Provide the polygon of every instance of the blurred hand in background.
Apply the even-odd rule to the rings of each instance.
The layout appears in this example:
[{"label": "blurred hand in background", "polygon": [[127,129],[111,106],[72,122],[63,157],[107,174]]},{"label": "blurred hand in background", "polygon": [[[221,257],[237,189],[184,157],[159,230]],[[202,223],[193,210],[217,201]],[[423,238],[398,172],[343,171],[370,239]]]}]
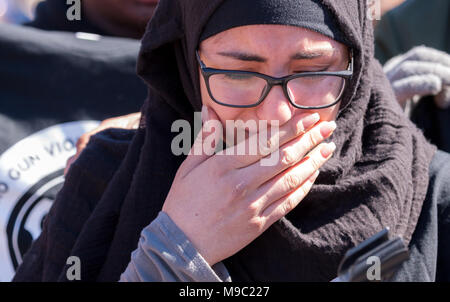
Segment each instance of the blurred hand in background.
[{"label": "blurred hand in background", "polygon": [[34,18],[34,12],[37,4],[43,0],[0,0],[0,23],[12,23],[16,24],[26,22]]}]

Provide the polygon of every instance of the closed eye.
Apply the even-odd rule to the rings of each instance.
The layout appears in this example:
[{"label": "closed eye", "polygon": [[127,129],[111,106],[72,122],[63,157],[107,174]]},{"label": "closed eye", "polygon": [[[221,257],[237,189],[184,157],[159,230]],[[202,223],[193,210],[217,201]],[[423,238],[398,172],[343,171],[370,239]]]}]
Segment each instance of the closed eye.
[{"label": "closed eye", "polygon": [[224,74],[224,77],[231,80],[247,80],[253,77],[252,75],[237,73],[228,73]]},{"label": "closed eye", "polygon": [[324,68],[326,69],[316,70],[298,70],[294,71],[294,74],[298,73],[313,72],[324,72],[328,71],[328,68]]}]

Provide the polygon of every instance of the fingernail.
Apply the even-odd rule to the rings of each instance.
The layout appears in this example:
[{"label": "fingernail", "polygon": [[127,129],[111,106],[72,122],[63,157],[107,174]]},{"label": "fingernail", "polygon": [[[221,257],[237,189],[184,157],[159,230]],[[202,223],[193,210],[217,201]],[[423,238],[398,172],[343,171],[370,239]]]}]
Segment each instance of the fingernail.
[{"label": "fingernail", "polygon": [[331,143],[324,145],[321,149],[321,153],[324,158],[328,158],[334,151],[336,148],[336,146],[334,142],[331,142]]},{"label": "fingernail", "polygon": [[321,135],[325,138],[326,138],[335,130],[337,126],[335,122],[333,121],[329,122],[327,122],[322,124],[320,129]]},{"label": "fingernail", "polygon": [[320,116],[318,113],[314,113],[314,114],[308,116],[303,119],[302,119],[301,123],[303,127],[302,131],[303,130],[304,131],[306,130],[315,124],[320,120]]},{"label": "fingernail", "polygon": [[203,105],[202,104],[202,109],[201,114],[202,122],[206,122],[208,119],[209,118],[209,114],[207,106]]}]

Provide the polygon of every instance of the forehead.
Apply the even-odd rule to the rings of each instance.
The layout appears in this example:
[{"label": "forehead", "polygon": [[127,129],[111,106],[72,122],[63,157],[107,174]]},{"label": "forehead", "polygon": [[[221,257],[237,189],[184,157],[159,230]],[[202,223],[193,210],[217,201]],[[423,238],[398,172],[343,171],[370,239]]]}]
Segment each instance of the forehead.
[{"label": "forehead", "polygon": [[313,51],[316,50],[343,51],[344,45],[324,35],[308,29],[295,26],[279,25],[249,25],[234,28],[227,30],[209,38],[200,43],[200,50],[205,51],[250,50],[255,53],[271,55],[276,53],[303,50]]}]

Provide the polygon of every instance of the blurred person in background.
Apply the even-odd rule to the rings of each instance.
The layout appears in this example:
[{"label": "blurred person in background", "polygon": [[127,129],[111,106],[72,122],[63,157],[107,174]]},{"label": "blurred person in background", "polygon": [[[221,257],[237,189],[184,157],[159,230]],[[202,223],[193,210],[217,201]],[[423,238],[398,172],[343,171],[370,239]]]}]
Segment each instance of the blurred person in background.
[{"label": "blurred person in background", "polygon": [[[140,45],[138,39],[145,27],[145,20],[150,18],[157,1],[140,4],[130,1],[113,1],[87,0],[83,1],[81,21],[67,21],[66,12],[69,7],[64,0],[50,0],[38,4],[36,19],[26,26],[7,24],[27,22],[32,16],[33,8],[32,1],[18,0],[10,1],[0,0],[4,24],[0,24],[0,223],[0,281],[9,281],[33,240],[39,236],[46,215],[64,181],[64,170],[68,158],[74,154],[76,142],[81,135],[99,126],[100,122],[112,116],[119,116],[138,111],[147,95],[147,88],[136,74],[136,61]],[[121,127],[133,128],[138,122],[139,116],[132,118],[133,125],[124,125],[119,121]],[[127,37],[109,37],[98,34]],[[126,19],[113,19],[121,15]],[[117,23],[112,27],[109,21]],[[95,27],[98,31],[89,30]],[[78,31],[91,32],[86,34]]]},{"label": "blurred person in background", "polygon": [[377,0],[379,1],[381,16],[382,16],[389,11],[393,9],[404,2],[406,0]]},{"label": "blurred person in background", "polygon": [[64,0],[46,0],[37,6],[35,19],[27,25],[46,30],[54,30],[93,33],[103,35],[133,38],[140,39],[145,30],[145,26],[155,10],[158,0],[85,0],[81,1],[81,20],[77,21],[69,21],[66,16],[68,6]]},{"label": "blurred person in background", "polygon": [[376,43],[376,57],[385,65],[384,69],[400,104],[411,118],[424,132],[425,136],[442,150],[450,152],[450,104],[450,0],[432,0],[428,1],[408,0],[401,5],[385,14],[377,25],[375,33]]}]

